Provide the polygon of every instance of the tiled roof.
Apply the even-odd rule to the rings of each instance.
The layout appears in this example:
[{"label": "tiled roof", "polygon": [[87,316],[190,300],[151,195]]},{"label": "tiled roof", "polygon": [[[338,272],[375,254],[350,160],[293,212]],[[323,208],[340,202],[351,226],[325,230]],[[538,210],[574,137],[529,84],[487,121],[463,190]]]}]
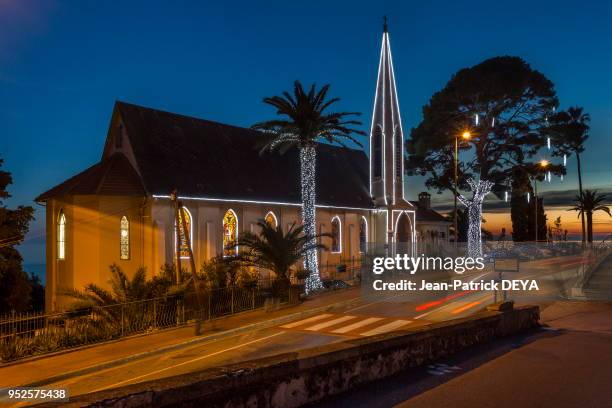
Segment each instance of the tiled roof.
[{"label": "tiled roof", "polygon": [[[283,154],[276,152],[259,152],[270,136],[253,130],[190,117],[117,101],[115,109],[122,119],[134,156],[142,185],[148,194],[166,195],[175,189],[183,196],[204,197],[300,203],[300,184],[299,157],[297,149],[292,149]],[[322,144],[317,147],[317,203],[324,205],[369,208],[374,207],[369,195],[368,178],[368,159],[363,151]],[[92,194],[107,190],[84,188],[91,183],[92,173],[99,174],[107,159],[45,193],[37,199],[42,201],[57,193],[67,193],[86,190]],[[118,185],[108,191],[120,191]],[[102,185],[111,187],[110,179]],[[129,185],[133,192],[133,183],[130,179]]]},{"label": "tiled roof", "polygon": [[411,201],[412,204],[417,208],[415,216],[416,216],[416,221],[427,222],[445,222],[450,223],[451,221],[436,211],[430,208],[424,208],[423,206],[419,206],[419,201]]},{"label": "tiled roof", "polygon": [[36,201],[41,202],[53,197],[67,195],[88,195],[92,194],[107,195],[136,196],[144,196],[145,192],[144,188],[137,173],[124,155],[119,153],[116,153],[111,156],[92,166],[80,173],[47,191],[36,198]]}]

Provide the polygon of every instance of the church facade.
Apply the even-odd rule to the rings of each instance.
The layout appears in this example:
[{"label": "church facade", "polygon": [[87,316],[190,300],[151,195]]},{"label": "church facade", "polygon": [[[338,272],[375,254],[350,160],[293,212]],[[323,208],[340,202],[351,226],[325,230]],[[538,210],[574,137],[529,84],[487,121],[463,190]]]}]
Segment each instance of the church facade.
[{"label": "church facade", "polygon": [[[63,309],[68,300],[61,295],[65,288],[80,289],[91,282],[107,288],[110,275],[109,265],[116,263],[129,275],[143,265],[150,276],[157,273],[163,265],[174,263],[178,254],[188,268],[188,250],[177,247],[174,204],[170,196],[175,190],[186,210],[186,224],[196,265],[219,255],[233,255],[224,246],[246,231],[256,232],[256,221],[263,219],[284,229],[301,222],[298,151],[260,153],[269,136],[252,130],[125,103],[117,102],[114,107],[101,159],[98,163],[40,195],[35,201],[46,205],[46,310],[51,311]],[[385,244],[406,243],[412,252],[419,251],[419,240],[448,239],[449,222],[430,208],[428,200],[411,203],[405,199],[403,172],[403,134],[388,33],[384,28],[370,137],[369,157],[364,151],[323,144],[317,146],[317,199],[316,214],[317,232],[332,235],[321,239],[328,249],[319,251],[319,265],[330,265],[358,261],[367,243]]]}]

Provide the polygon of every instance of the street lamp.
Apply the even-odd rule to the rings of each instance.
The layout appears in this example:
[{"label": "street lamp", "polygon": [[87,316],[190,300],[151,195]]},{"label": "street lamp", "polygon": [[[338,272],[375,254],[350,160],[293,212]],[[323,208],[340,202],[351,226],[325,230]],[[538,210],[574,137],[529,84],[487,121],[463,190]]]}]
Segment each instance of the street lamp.
[{"label": "street lamp", "polygon": [[[534,178],[534,199],[535,217],[534,215],[535,221],[535,241],[537,247],[538,237],[538,206],[537,183],[537,174]],[[543,159],[538,163],[541,169],[545,169],[549,164],[548,160]]]},{"label": "street lamp", "polygon": [[[455,189],[454,200],[454,234],[455,248],[457,248],[458,236],[457,204],[458,184],[458,142],[459,138],[457,134],[455,137],[455,144],[454,167],[454,185]],[[469,140],[471,137],[471,133],[467,130],[460,135],[465,140]]]}]

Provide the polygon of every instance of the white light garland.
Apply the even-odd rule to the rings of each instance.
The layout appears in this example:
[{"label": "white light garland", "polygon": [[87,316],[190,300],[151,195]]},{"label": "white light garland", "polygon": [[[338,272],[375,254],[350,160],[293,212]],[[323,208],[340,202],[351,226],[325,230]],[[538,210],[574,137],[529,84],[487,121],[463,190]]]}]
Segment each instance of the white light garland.
[{"label": "white light garland", "polygon": [[482,219],[482,205],[485,197],[491,190],[494,185],[493,182],[486,180],[481,180],[477,182],[470,178],[467,182],[468,182],[473,194],[472,199],[467,199],[461,195],[458,196],[458,200],[467,207],[469,224],[468,229],[468,256],[474,258],[481,257],[482,255],[481,227]]},{"label": "white light garland", "polygon": [[508,198],[509,194],[508,191],[505,191],[505,195],[504,200],[506,202],[508,202]]},{"label": "white light garland", "polygon": [[302,215],[305,235],[308,237],[307,245],[314,248],[309,249],[304,258],[304,268],[310,272],[305,284],[305,289],[307,294],[322,288],[322,284],[320,278],[318,264],[317,251],[314,247],[316,244],[316,211],[315,207],[316,191],[316,184],[315,180],[316,172],[316,151],[315,147],[310,146],[300,148],[301,183],[302,195]]},{"label": "white light garland", "polygon": [[551,148],[551,138],[549,137],[547,137],[547,145],[549,151]]},{"label": "white light garland", "polygon": [[563,156],[563,166],[566,166],[567,164],[567,156],[565,153]]},{"label": "white light garland", "polygon": [[530,201],[530,192],[527,192],[527,198],[526,196],[527,200],[527,203],[531,202]]}]

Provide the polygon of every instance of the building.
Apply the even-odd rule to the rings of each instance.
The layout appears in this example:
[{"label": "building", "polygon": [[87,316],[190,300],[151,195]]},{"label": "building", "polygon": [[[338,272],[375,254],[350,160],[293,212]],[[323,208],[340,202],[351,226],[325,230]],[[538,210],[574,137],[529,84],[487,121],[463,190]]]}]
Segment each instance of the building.
[{"label": "building", "polygon": [[[252,130],[185,116],[117,101],[114,107],[101,159],[94,165],[37,197],[36,201],[46,205],[46,250],[47,268],[46,307],[48,311],[61,309],[67,301],[61,294],[63,288],[81,288],[89,282],[108,287],[109,265],[117,263],[129,274],[144,265],[150,275],[157,273],[164,264],[174,262],[176,258],[175,214],[170,194],[176,190],[187,211],[186,221],[196,265],[217,255],[228,254],[224,246],[245,231],[254,231],[257,221],[263,218],[284,228],[300,221],[299,161],[295,150],[282,154],[276,152],[260,154],[261,147],[269,136]],[[420,208],[404,199],[403,164],[403,136],[388,33],[385,25],[383,36],[370,138],[370,158],[363,151],[322,144],[317,147],[317,228],[320,233],[330,233],[333,237],[324,239],[329,250],[319,252],[320,264],[332,265],[358,258],[366,243],[407,243],[415,251]],[[180,258],[187,258],[187,248],[179,248]]]}]

